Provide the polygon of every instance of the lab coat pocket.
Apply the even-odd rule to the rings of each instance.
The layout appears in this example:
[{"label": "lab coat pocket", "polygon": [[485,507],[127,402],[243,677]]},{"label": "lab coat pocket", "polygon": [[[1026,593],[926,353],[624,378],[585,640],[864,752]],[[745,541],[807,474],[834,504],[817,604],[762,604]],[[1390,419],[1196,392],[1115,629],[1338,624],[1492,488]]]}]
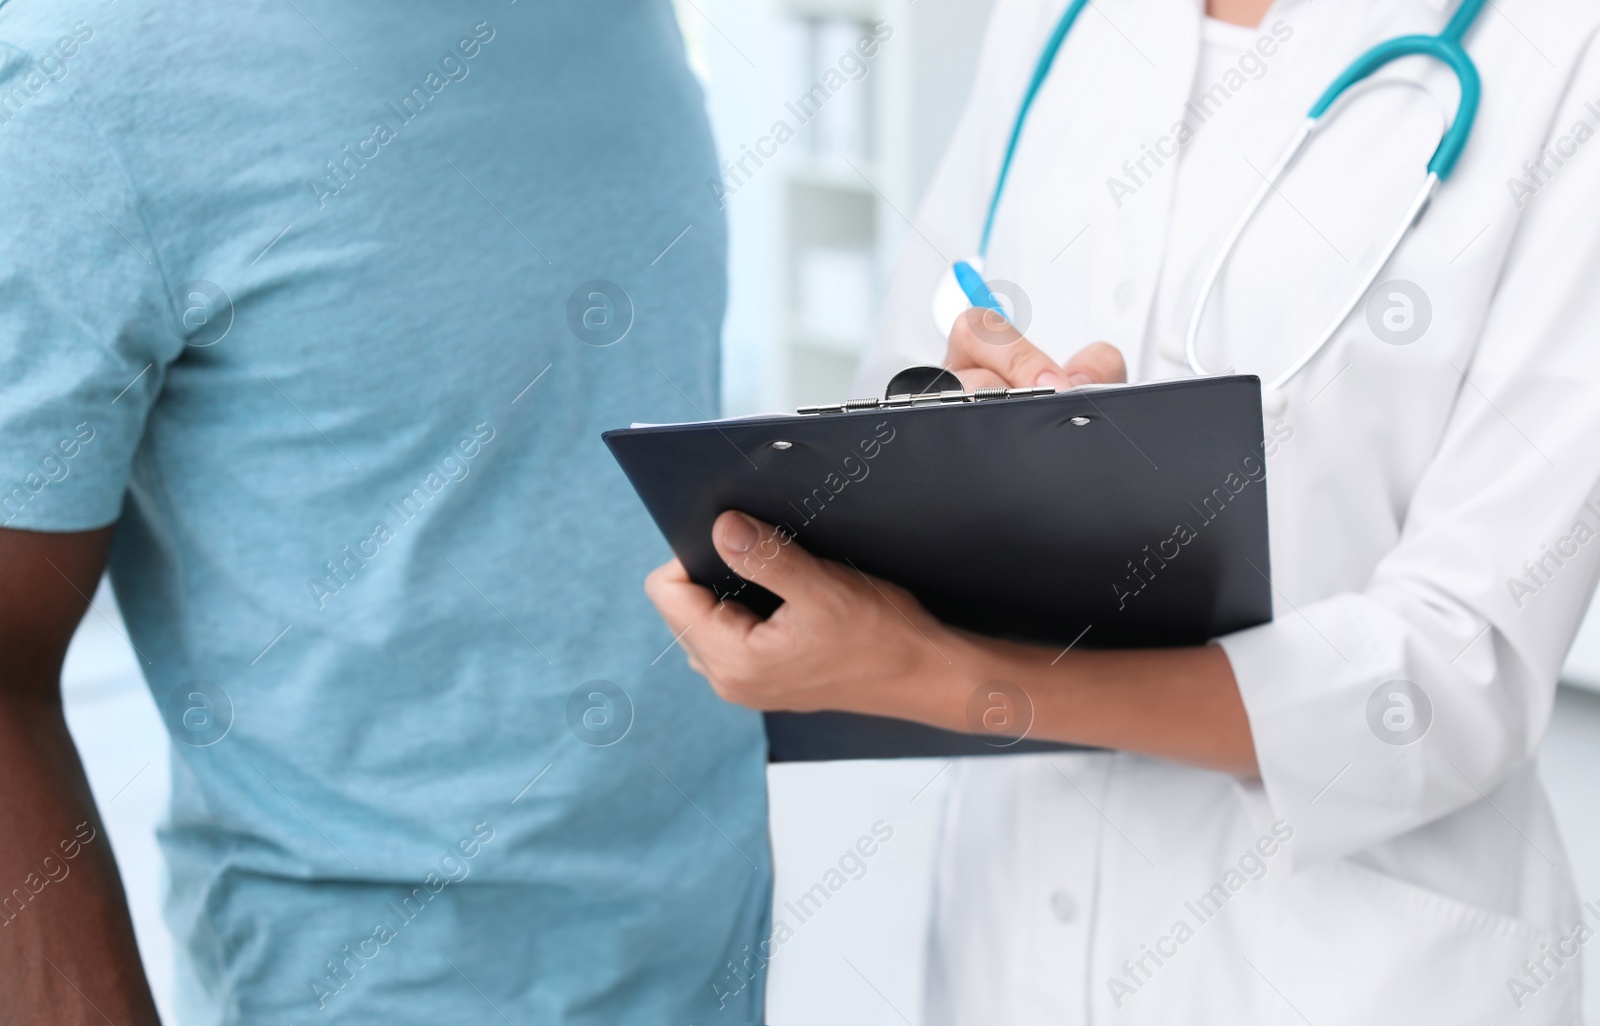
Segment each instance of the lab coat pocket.
[{"label": "lab coat pocket", "polygon": [[1526,1026],[1578,1024],[1580,965],[1573,935],[1557,936],[1520,921],[1346,859],[1277,880],[1282,916],[1265,932],[1275,940],[1262,951],[1261,974],[1302,1015],[1320,1026],[1511,1021]]}]

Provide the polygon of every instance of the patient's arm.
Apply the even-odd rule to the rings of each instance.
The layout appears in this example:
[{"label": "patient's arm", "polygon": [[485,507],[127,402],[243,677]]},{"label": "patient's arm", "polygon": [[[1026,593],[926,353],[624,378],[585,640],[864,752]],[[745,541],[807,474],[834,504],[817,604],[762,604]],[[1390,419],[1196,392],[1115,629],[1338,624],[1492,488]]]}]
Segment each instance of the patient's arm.
[{"label": "patient's arm", "polygon": [[108,528],[84,533],[53,534],[0,530],[0,996],[0,1023],[63,1026],[151,1026],[158,1018],[139,956],[120,878],[80,761],[63,716],[59,675],[68,643],[100,578],[112,532]]}]

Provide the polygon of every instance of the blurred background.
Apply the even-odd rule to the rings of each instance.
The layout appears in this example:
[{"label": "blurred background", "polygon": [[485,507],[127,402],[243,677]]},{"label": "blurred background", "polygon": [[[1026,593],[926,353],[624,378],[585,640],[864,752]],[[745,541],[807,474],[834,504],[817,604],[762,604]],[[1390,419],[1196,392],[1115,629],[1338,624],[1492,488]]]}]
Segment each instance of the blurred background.
[{"label": "blurred background", "polygon": [[[877,298],[962,106],[991,0],[676,0],[691,60],[705,82],[724,167],[724,200],[732,246],[731,296],[725,336],[724,411],[739,414],[848,398],[850,377],[875,323]],[[777,1026],[898,1026],[922,1022],[921,930],[928,908],[932,846],[948,775],[941,760],[781,767],[771,772],[777,902],[795,900],[876,824],[893,831],[859,880],[852,880],[779,949],[770,966],[769,1022]],[[140,675],[109,591],[102,587],[69,652],[64,683],[68,715],[124,877],[144,959],[169,1023],[172,951],[159,911],[164,876],[154,835],[168,786],[168,737]],[[1569,661],[1540,763],[1584,900],[1600,900],[1600,617],[1593,609]],[[1600,1026],[1600,944],[1585,945],[1586,1024]],[[846,58],[863,35],[876,36],[876,54],[864,63]],[[781,120],[795,133],[780,140],[773,126]]]}]

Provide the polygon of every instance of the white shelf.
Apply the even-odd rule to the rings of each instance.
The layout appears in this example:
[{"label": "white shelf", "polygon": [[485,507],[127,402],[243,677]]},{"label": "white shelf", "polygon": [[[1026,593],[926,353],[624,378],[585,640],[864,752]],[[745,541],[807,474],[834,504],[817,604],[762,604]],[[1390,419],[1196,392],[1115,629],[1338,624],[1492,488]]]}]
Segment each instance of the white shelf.
[{"label": "white shelf", "polygon": [[[679,5],[692,48],[704,54],[713,121],[722,155],[737,154],[771,132],[776,121],[796,125],[795,103],[832,68],[847,74],[843,86],[832,90],[819,114],[783,145],[782,154],[739,186],[726,205],[732,240],[731,295],[725,349],[726,409],[737,414],[847,398],[854,370],[877,323],[854,323],[879,304],[908,227],[903,218],[915,209],[961,111],[992,0],[968,0],[956,6],[896,0],[697,0]],[[801,265],[812,248],[859,251],[868,255],[861,274],[869,299],[850,288],[839,290],[841,323],[816,316],[818,293],[810,295],[811,323],[802,320]],[[882,22],[864,77],[851,77],[849,34],[835,29],[796,28],[796,20],[853,19],[866,31]],[[812,288],[833,289],[842,279],[811,273]],[[861,155],[847,158],[815,151],[835,145]],[[865,102],[865,110],[835,108]]]},{"label": "white shelf", "polygon": [[853,18],[864,21],[883,20],[886,4],[877,3],[872,0],[781,0],[781,14],[805,17],[823,18],[834,17]]},{"label": "white shelf", "polygon": [[838,190],[844,192],[877,196],[876,182],[880,171],[877,162],[848,162],[841,158],[811,157],[807,156],[791,163],[784,171],[786,178],[795,185]]},{"label": "white shelf", "polygon": [[859,359],[866,350],[869,340],[866,336],[844,336],[811,331],[799,326],[793,326],[786,335],[790,347],[800,347]]}]

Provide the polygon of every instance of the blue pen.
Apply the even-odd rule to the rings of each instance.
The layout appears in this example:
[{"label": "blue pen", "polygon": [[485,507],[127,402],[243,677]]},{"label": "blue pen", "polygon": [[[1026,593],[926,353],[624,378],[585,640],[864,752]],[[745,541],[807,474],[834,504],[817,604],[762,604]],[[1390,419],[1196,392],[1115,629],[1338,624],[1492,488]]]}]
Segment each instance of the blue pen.
[{"label": "blue pen", "polygon": [[957,281],[970,303],[975,307],[993,310],[1005,318],[1006,314],[999,301],[993,294],[980,274],[967,261],[956,261],[953,265],[953,271]]}]

